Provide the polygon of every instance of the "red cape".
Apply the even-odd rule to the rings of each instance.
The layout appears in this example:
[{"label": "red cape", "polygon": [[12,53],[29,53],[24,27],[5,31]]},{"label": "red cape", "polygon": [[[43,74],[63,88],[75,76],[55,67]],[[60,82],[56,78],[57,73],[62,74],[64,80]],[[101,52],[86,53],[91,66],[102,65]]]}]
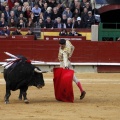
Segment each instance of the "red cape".
[{"label": "red cape", "polygon": [[53,69],[54,75],[54,80],[53,78],[54,86],[55,98],[60,101],[67,102],[74,102],[73,85],[72,87],[73,77],[74,72],[75,71],[66,69],[60,68],[55,68]]}]

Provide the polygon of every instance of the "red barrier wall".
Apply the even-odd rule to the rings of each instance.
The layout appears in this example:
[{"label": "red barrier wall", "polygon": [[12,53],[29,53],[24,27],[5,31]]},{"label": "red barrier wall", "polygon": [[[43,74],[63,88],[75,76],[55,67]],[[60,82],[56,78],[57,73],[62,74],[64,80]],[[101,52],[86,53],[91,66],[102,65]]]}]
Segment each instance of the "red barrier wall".
[{"label": "red barrier wall", "polygon": [[[39,41],[13,41],[2,41],[1,39],[0,44],[0,61],[4,61],[5,58],[8,58],[8,56],[3,53],[6,51],[16,55],[19,54],[21,54],[25,56],[30,59],[36,60],[40,60],[48,62],[54,62],[58,61],[57,58],[58,50],[59,46],[58,41],[47,41],[43,40]],[[120,56],[119,58],[120,50],[120,42],[104,42],[86,41],[73,41],[72,39],[72,43],[75,47],[75,51],[72,58],[72,62],[120,62]]]}]

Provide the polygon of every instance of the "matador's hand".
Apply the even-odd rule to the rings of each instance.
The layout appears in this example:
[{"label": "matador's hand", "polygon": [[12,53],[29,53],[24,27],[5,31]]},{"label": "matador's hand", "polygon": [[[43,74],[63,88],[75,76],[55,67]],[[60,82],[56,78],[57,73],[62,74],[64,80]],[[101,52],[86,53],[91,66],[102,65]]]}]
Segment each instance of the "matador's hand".
[{"label": "matador's hand", "polygon": [[66,66],[65,69],[69,69],[70,68]]}]

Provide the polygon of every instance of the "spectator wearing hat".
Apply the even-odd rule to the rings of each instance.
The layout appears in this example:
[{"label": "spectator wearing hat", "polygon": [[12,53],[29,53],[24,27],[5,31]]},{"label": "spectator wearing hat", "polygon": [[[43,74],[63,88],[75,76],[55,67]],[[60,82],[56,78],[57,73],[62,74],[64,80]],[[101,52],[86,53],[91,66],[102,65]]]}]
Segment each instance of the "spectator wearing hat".
[{"label": "spectator wearing hat", "polygon": [[83,28],[83,25],[81,21],[81,17],[77,17],[77,21],[75,21],[73,28]]},{"label": "spectator wearing hat", "polygon": [[15,31],[12,32],[12,35],[22,35],[21,31],[21,27],[17,27]]},{"label": "spectator wearing hat", "polygon": [[88,11],[88,15],[85,19],[85,28],[91,28],[91,25],[95,24],[95,18],[92,14],[92,11]]}]

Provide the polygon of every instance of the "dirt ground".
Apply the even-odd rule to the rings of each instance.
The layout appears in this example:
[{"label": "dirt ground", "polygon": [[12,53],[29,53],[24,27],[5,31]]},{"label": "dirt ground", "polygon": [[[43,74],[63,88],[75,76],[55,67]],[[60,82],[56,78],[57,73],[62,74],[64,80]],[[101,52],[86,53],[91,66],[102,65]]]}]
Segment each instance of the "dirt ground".
[{"label": "dirt ground", "polygon": [[12,92],[10,99],[10,104],[4,104],[5,86],[4,82],[3,78],[1,73],[0,77],[0,120],[120,120],[120,73],[76,73],[76,75],[80,80],[86,93],[86,97],[82,100],[79,99],[80,93],[75,83],[73,83],[74,95],[74,103],[69,103],[57,101],[54,96],[54,90],[52,78],[53,78],[52,73],[45,73],[44,76],[46,85],[42,89],[38,89],[34,87],[29,87],[28,94],[28,98],[30,102],[29,104],[25,104],[23,101],[19,101],[18,98],[18,92],[20,91],[16,91]]}]

